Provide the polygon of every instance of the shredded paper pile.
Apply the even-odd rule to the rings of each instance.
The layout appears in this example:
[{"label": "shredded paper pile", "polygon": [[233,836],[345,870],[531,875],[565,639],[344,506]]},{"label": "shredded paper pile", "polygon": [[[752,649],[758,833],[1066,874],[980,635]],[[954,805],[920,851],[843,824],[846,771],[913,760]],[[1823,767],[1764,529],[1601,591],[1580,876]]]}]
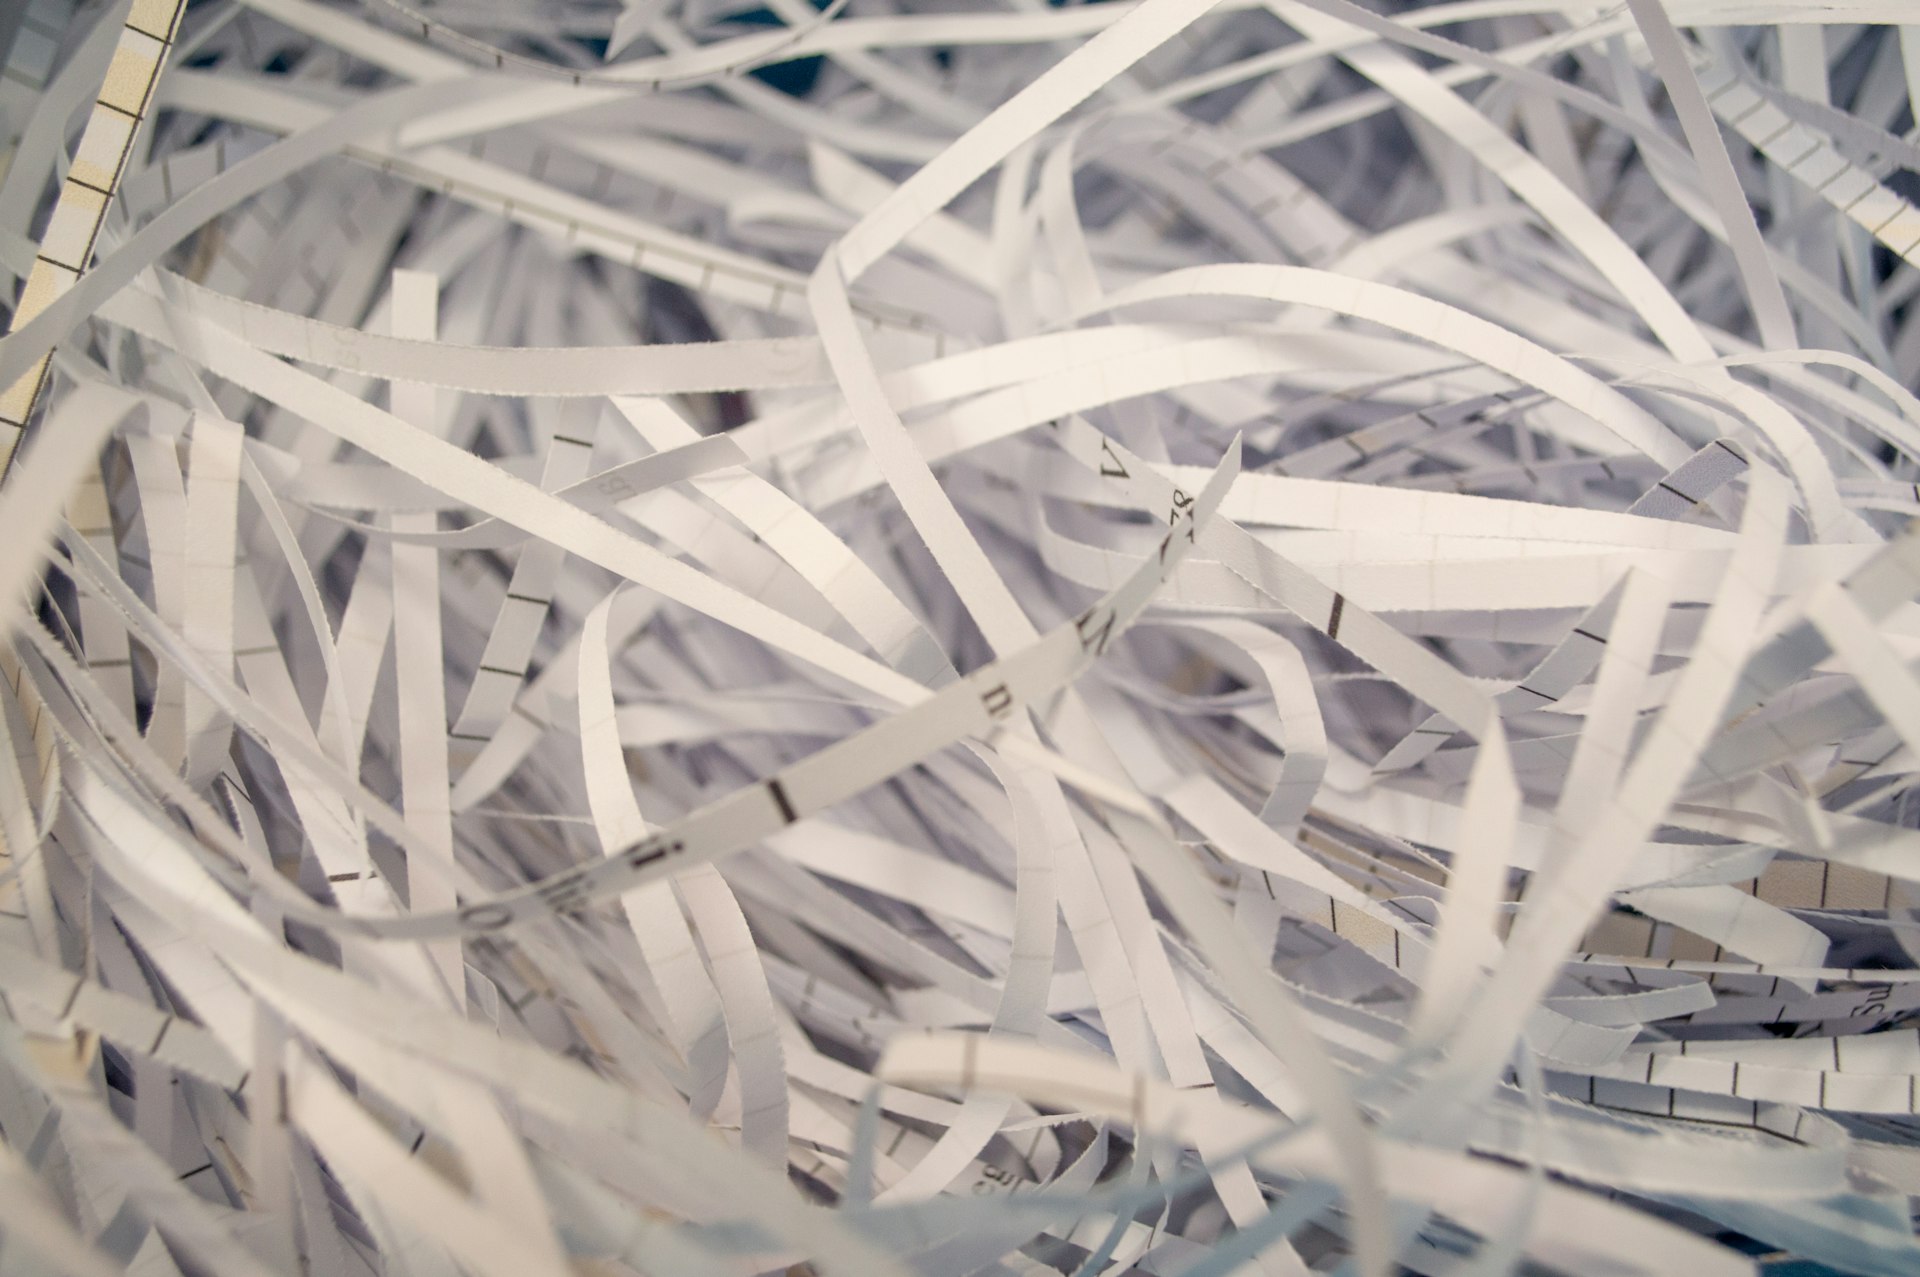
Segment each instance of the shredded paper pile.
[{"label": "shredded paper pile", "polygon": [[1920,0],[0,0],[0,1277],[1099,1277],[1920,1274],[1920,185]]}]

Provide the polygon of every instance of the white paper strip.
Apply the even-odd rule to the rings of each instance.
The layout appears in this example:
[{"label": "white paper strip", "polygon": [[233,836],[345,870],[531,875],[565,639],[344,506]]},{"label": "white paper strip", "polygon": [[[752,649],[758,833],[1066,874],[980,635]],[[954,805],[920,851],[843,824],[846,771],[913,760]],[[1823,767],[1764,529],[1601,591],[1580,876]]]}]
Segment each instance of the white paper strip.
[{"label": "white paper strip", "polygon": [[1920,1272],[1920,808],[1920,36],[1911,1],[1163,0],[944,8],[892,0],[323,3],[23,0],[0,14],[0,387],[0,1273],[1109,1275]]}]

